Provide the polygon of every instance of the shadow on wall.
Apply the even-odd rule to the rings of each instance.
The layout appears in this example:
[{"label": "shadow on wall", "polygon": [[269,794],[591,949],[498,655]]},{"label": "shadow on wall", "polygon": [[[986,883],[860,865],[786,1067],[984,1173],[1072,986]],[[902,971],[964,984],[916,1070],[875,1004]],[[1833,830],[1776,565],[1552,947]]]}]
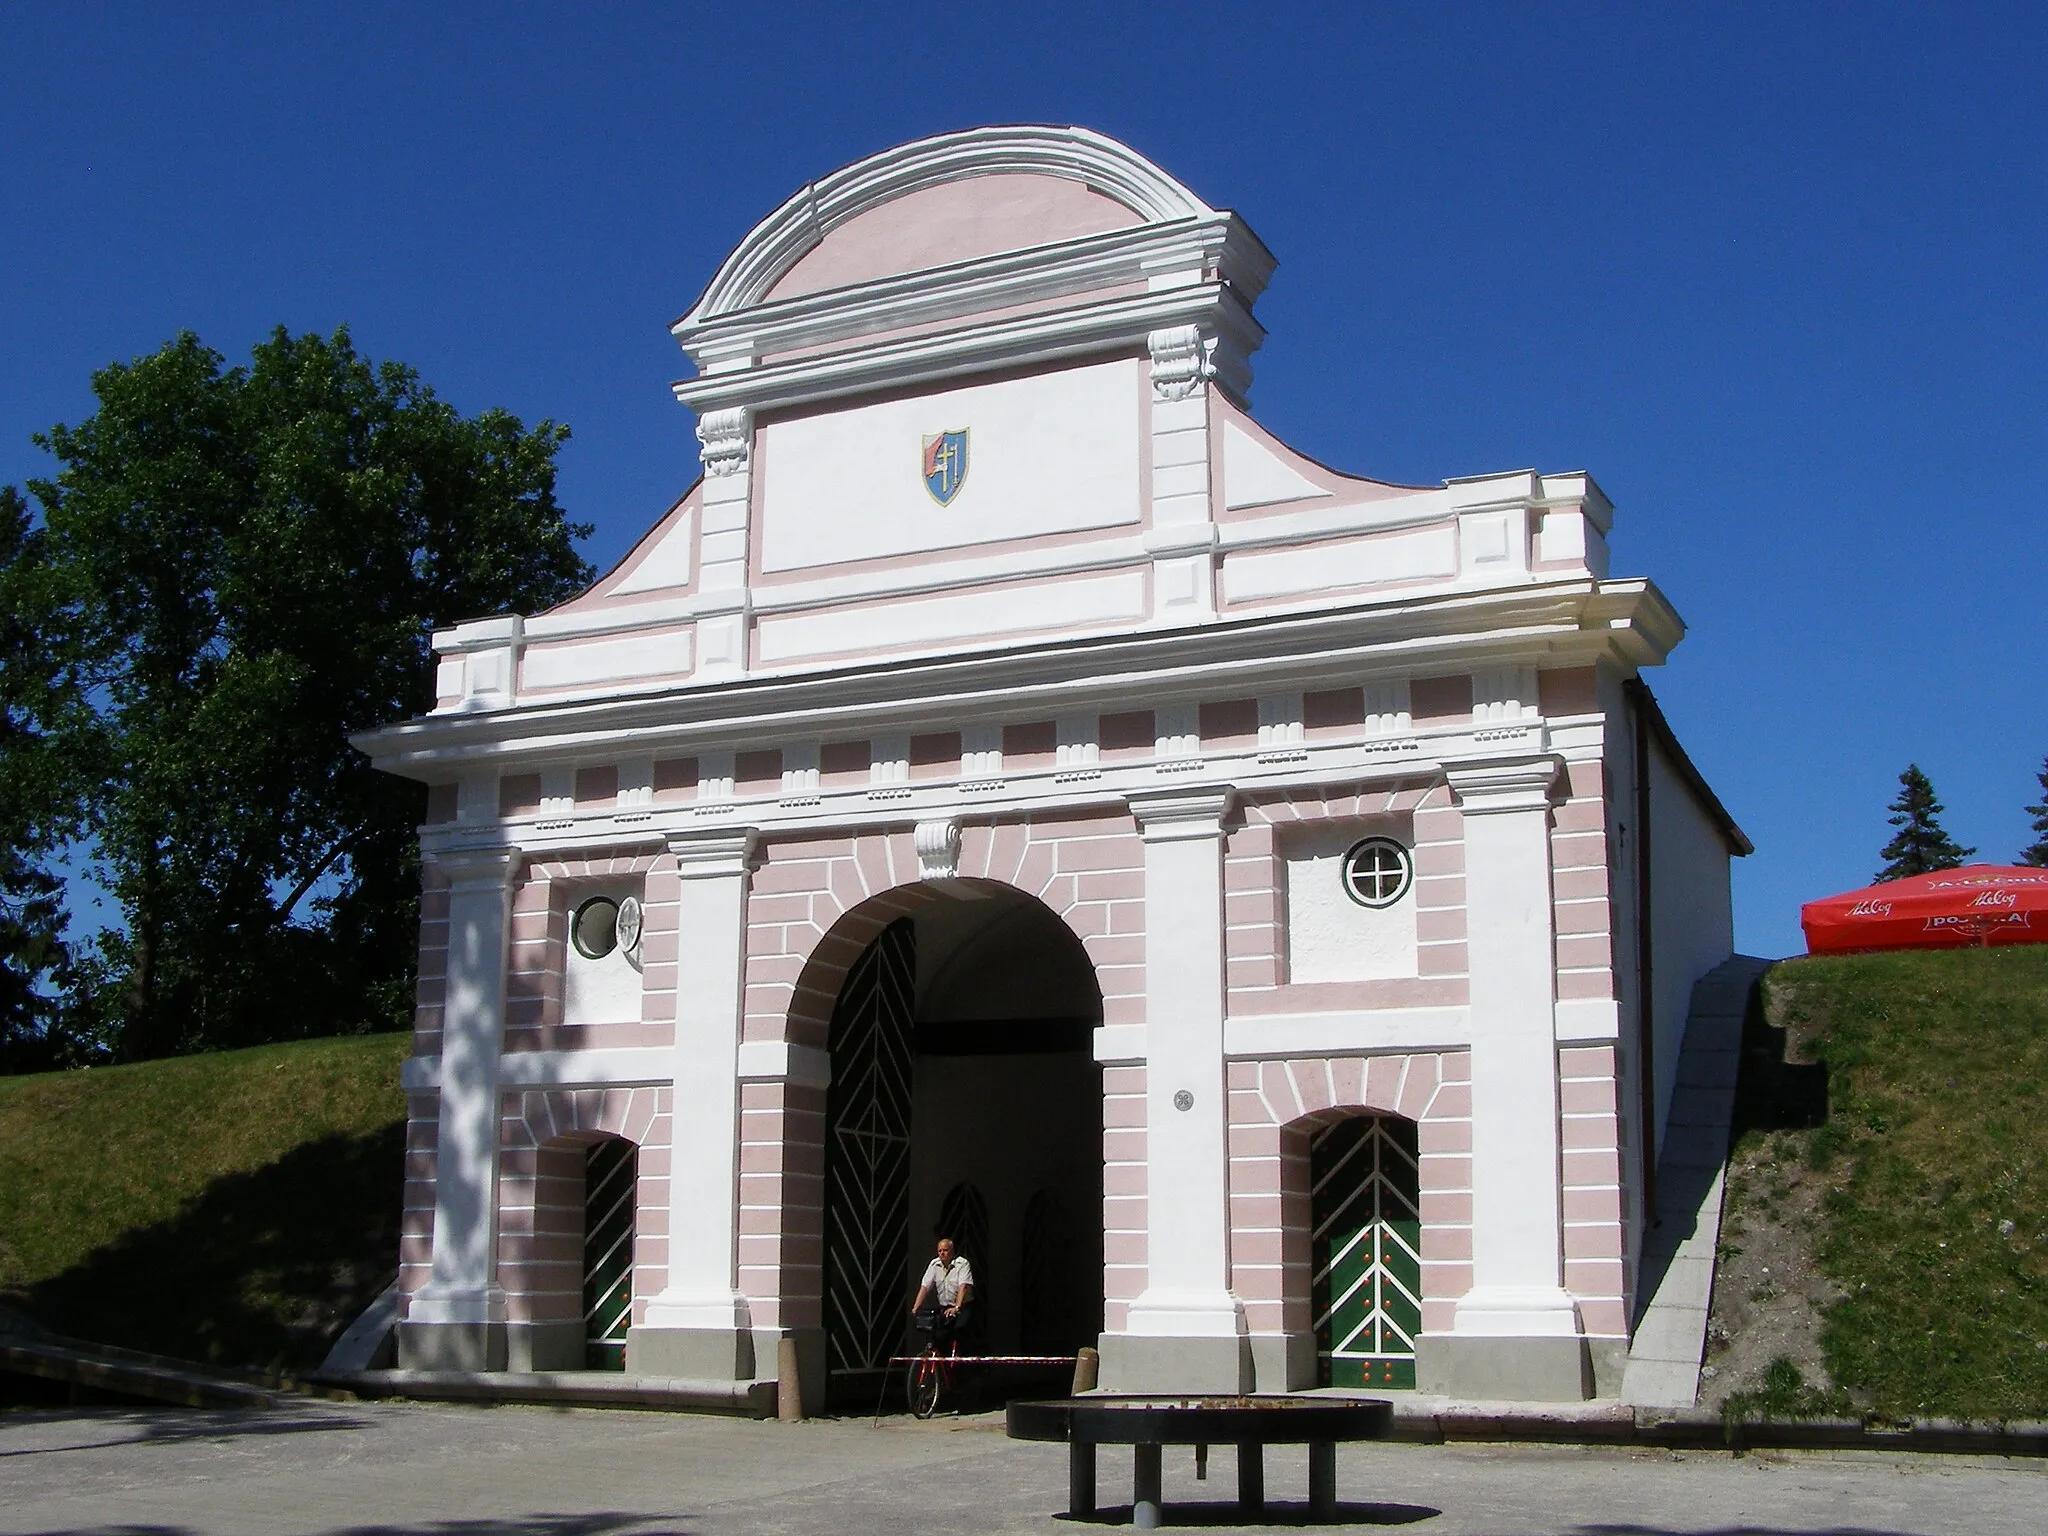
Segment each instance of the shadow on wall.
[{"label": "shadow on wall", "polygon": [[317,1368],[334,1338],[389,1284],[396,1271],[403,1188],[404,1121],[396,1121],[371,1133],[332,1135],[300,1146],[264,1168],[215,1179],[167,1221],[136,1229],[26,1292],[27,1308],[42,1325],[61,1335],[216,1364],[276,1371]]}]

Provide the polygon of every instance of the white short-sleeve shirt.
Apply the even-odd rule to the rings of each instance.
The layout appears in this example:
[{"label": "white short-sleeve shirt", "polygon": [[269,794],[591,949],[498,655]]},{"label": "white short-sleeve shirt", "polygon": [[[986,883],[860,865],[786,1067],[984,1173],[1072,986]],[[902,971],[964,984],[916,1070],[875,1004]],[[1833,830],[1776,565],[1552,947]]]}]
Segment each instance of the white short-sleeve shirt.
[{"label": "white short-sleeve shirt", "polygon": [[928,1266],[920,1287],[933,1290],[943,1308],[955,1305],[961,1287],[973,1285],[973,1277],[970,1265],[964,1255],[956,1255],[949,1266],[942,1266],[938,1258],[934,1257]]}]

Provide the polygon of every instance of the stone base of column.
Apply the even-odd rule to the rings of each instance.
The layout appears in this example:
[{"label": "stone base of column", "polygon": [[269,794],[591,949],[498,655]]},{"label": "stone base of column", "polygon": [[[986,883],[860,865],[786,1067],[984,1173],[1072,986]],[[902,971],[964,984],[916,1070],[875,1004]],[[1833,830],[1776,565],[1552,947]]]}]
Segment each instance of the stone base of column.
[{"label": "stone base of column", "polygon": [[1595,1397],[1616,1398],[1622,1395],[1624,1375],[1628,1360],[1629,1342],[1626,1338],[1590,1336],[1587,1341]]},{"label": "stone base of column", "polygon": [[650,1298],[642,1321],[627,1333],[627,1370],[632,1374],[721,1381],[752,1381],[756,1374],[756,1355],[751,1309],[746,1298],[728,1290],[692,1293],[671,1288]]},{"label": "stone base of column", "polygon": [[1417,1389],[1472,1400],[1507,1401],[1582,1401],[1594,1396],[1593,1366],[1577,1305],[1569,1293],[1553,1285],[1494,1285],[1476,1287],[1459,1300],[1451,1332],[1423,1334],[1417,1341]]},{"label": "stone base of column", "polygon": [[1298,1391],[1315,1387],[1317,1383],[1317,1353],[1315,1335],[1309,1331],[1288,1333],[1253,1333],[1249,1335],[1255,1379],[1253,1389],[1261,1393]]},{"label": "stone base of column", "polygon": [[473,1287],[431,1281],[411,1297],[405,1320],[397,1324],[397,1352],[400,1369],[459,1371],[502,1371],[507,1368],[508,1352],[504,1295],[495,1284]]},{"label": "stone base of column", "polygon": [[631,1375],[710,1381],[750,1381],[755,1379],[756,1353],[752,1327],[658,1327],[643,1324],[629,1329],[626,1341],[626,1370]]},{"label": "stone base of column", "polygon": [[506,1368],[514,1372],[561,1372],[587,1370],[587,1345],[584,1322],[575,1320],[505,1324],[506,1348]]},{"label": "stone base of column", "polygon": [[1238,1394],[1251,1391],[1254,1377],[1252,1350],[1241,1303],[1230,1292],[1154,1287],[1134,1300],[1124,1331],[1101,1335],[1099,1386],[1107,1391]]},{"label": "stone base of column", "polygon": [[1416,1341],[1417,1390],[1472,1401],[1564,1402],[1585,1401],[1594,1395],[1593,1371],[1586,1340],[1578,1336],[1542,1335],[1523,1336],[1446,1334],[1424,1334]]},{"label": "stone base of column", "polygon": [[408,1320],[397,1324],[397,1355],[400,1369],[439,1371],[505,1371],[508,1359],[506,1324],[491,1322],[417,1322]]},{"label": "stone base of column", "polygon": [[1110,1392],[1172,1394],[1239,1395],[1253,1390],[1254,1372],[1250,1339],[1242,1335],[1234,1337],[1103,1334],[1099,1340],[1100,1359],[1099,1389]]}]

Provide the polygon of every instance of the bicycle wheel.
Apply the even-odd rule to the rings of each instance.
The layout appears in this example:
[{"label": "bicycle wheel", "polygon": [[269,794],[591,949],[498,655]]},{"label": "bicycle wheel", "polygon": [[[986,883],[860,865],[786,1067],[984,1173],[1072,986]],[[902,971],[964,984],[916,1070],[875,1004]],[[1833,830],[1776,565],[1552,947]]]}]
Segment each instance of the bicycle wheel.
[{"label": "bicycle wheel", "polygon": [[928,1419],[936,1411],[941,1391],[943,1366],[936,1356],[928,1354],[912,1362],[906,1370],[906,1399],[911,1412],[920,1419]]}]

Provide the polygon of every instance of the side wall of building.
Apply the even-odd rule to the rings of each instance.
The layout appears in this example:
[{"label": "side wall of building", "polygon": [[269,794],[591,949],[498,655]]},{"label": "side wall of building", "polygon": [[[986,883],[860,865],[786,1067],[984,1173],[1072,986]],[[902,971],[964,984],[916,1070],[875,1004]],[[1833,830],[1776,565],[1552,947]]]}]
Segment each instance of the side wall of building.
[{"label": "side wall of building", "polygon": [[1723,829],[1655,737],[1649,742],[1652,975],[1656,1090],[1655,1119],[1661,1147],[1695,982],[1734,953],[1729,847]]}]

